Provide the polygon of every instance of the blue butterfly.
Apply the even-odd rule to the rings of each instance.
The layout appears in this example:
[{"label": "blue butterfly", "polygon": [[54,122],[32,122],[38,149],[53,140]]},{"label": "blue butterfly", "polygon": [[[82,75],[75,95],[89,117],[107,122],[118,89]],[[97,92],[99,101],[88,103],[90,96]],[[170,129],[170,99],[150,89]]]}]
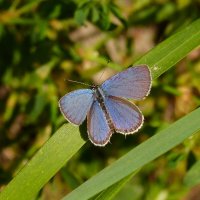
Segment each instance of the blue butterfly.
[{"label": "blue butterfly", "polygon": [[88,135],[90,140],[94,145],[101,146],[105,146],[110,140],[110,138],[114,132],[118,132],[124,134],[124,135],[131,134],[138,131],[142,127],[144,118],[141,112],[138,107],[124,98],[139,100],[143,99],[149,94],[152,80],[150,70],[147,65],[140,65],[131,67],[115,75],[108,79],[100,86],[94,86],[90,89],[81,89],[73,91],[67,94],[60,99],[59,104],[60,109],[65,118],[70,122],[76,125],[80,125],[84,121],[87,115],[87,125]]}]

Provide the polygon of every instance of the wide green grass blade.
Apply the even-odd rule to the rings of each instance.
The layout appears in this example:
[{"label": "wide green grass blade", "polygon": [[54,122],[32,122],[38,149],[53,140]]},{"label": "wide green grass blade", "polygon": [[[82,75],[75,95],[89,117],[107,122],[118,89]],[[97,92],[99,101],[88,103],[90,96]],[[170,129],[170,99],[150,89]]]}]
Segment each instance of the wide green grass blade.
[{"label": "wide green grass blade", "polygon": [[[48,180],[50,180],[61,167],[80,149],[84,142],[79,133],[79,128],[71,125],[66,125],[60,128],[38,152],[33,158],[20,172],[7,186],[0,194],[0,199],[8,199],[16,200],[31,199],[35,196]],[[153,78],[157,77],[171,67],[176,63],[182,58],[186,56],[191,50],[197,47],[200,43],[200,20],[197,20],[186,28],[172,36],[168,39],[153,49],[137,62],[137,64],[142,63],[150,65],[152,72]],[[115,175],[113,178],[117,178],[115,181],[109,180],[105,183],[102,183],[103,188],[95,186],[95,190],[91,190],[88,194],[91,198],[95,194],[100,192],[107,187],[119,181],[124,177],[128,176],[131,172],[120,177]],[[173,138],[178,145],[182,141],[177,138]],[[156,146],[157,149],[162,148],[162,144]],[[190,135],[193,132],[185,132]],[[81,188],[87,188],[84,184]],[[188,121],[191,117],[192,113],[188,119]],[[84,189],[84,194],[87,193]],[[75,194],[73,192],[70,196]],[[192,131],[193,127],[189,130]],[[196,122],[194,120],[192,123]],[[167,138],[165,138],[167,143]],[[122,170],[123,172],[127,171]],[[105,178],[104,176],[101,178]]]},{"label": "wide green grass blade", "polygon": [[166,152],[182,142],[187,138],[193,134],[200,130],[200,125],[199,121],[200,117],[200,108],[199,108],[174,123],[167,128],[152,137],[135,148],[115,162],[101,171],[96,175],[71,192],[68,196],[67,196],[62,200],[78,200],[80,199],[85,200],[90,198],[109,187],[115,183],[121,180],[146,164],[155,159]]},{"label": "wide green grass blade", "polygon": [[135,63],[136,64],[146,64],[150,66],[152,72],[153,78],[157,78],[159,76],[187,55],[192,50],[200,45],[200,19],[199,19],[194,22],[179,32],[173,35],[167,39],[163,42],[159,44],[154,48]]},{"label": "wide green grass blade", "polygon": [[13,200],[25,200],[32,199],[50,178],[55,175],[58,170],[76,153],[85,142],[80,136],[79,132],[79,128],[68,124],[62,126],[44,145],[36,154],[30,161],[18,174],[8,185],[0,195],[0,199]]}]

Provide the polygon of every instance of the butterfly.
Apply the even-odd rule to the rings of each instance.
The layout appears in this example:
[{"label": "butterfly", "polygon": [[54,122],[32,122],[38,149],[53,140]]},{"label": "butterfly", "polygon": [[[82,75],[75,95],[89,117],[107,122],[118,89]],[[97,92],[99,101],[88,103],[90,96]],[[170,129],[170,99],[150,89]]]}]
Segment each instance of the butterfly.
[{"label": "butterfly", "polygon": [[87,128],[88,136],[90,140],[94,145],[99,146],[105,146],[109,142],[112,135],[115,132],[121,133],[125,135],[131,134],[138,131],[143,125],[144,118],[141,112],[137,106],[126,99],[142,100],[149,94],[151,87],[152,79],[150,70],[147,65],[137,65],[129,68],[113,76],[105,81],[99,86],[91,86],[91,89],[81,89],[73,91],[63,96],[59,101],[59,106],[61,111],[64,116],[69,122],[73,124],[78,125],[82,124],[87,115]]}]

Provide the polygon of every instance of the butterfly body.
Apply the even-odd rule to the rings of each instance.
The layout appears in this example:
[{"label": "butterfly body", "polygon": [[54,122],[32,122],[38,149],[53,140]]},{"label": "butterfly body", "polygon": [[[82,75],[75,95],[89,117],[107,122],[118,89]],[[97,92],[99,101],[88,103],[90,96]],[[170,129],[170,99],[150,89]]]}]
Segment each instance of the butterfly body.
[{"label": "butterfly body", "polygon": [[108,126],[109,126],[112,133],[114,132],[114,127],[110,116],[105,105],[105,98],[107,98],[108,97],[104,91],[98,86],[94,86],[93,88],[95,101],[97,101],[103,112],[105,116]]},{"label": "butterfly body", "polygon": [[151,85],[151,76],[149,68],[145,65],[140,66],[132,67],[125,70],[115,75],[107,80],[100,86],[93,85],[90,89],[82,89],[71,92],[67,94],[60,99],[59,104],[61,111],[66,119],[70,122],[74,124],[79,125],[84,121],[87,115],[87,123],[88,135],[91,142],[98,146],[105,146],[110,140],[111,135],[116,131],[125,135],[134,133],[140,129],[143,123],[143,116],[138,107],[126,99],[129,98],[138,100],[142,99],[149,94],[150,89]]}]

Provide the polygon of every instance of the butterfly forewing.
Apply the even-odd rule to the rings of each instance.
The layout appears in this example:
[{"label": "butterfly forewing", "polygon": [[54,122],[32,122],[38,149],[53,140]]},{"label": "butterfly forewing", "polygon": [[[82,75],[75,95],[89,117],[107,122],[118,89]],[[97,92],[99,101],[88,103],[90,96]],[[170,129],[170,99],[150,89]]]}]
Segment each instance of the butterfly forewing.
[{"label": "butterfly forewing", "polygon": [[61,111],[66,119],[70,122],[74,124],[79,125],[84,121],[89,110],[90,109],[94,99],[93,92],[92,90],[88,89],[81,89],[69,93],[62,97],[59,102],[59,106]]},{"label": "butterfly forewing", "polygon": [[106,118],[105,114],[100,106],[99,102],[98,101],[94,101],[94,102],[87,117],[87,126],[89,138],[93,144],[94,144],[98,146],[104,146],[109,142],[112,132],[106,120]]},{"label": "butterfly forewing", "polygon": [[141,66],[132,67],[117,74],[113,76],[109,79],[104,82],[101,87],[104,92],[108,95],[126,98],[131,98],[137,100],[143,99],[146,95],[147,96],[150,90],[151,86],[151,76],[149,68],[145,65],[141,65]]},{"label": "butterfly forewing", "polygon": [[83,122],[87,114],[87,124],[88,136],[92,143],[98,146],[105,146],[110,140],[111,135],[114,131],[119,132],[125,134],[130,134],[136,132],[142,126],[143,122],[143,116],[140,111],[139,108],[124,98],[130,98],[138,100],[142,99],[147,96],[150,90],[151,86],[151,74],[149,68],[145,65],[140,66],[132,67],[117,74],[104,82],[100,87],[92,86],[92,89],[83,89],[74,91],[62,97],[59,102],[60,110],[67,120],[74,124],[79,125]]},{"label": "butterfly forewing", "polygon": [[130,134],[135,132],[139,130],[141,127],[143,123],[143,116],[140,111],[135,105],[131,103],[127,100],[122,99],[117,97],[109,96],[105,98],[105,105],[110,116],[116,132],[118,132],[124,134]]}]

